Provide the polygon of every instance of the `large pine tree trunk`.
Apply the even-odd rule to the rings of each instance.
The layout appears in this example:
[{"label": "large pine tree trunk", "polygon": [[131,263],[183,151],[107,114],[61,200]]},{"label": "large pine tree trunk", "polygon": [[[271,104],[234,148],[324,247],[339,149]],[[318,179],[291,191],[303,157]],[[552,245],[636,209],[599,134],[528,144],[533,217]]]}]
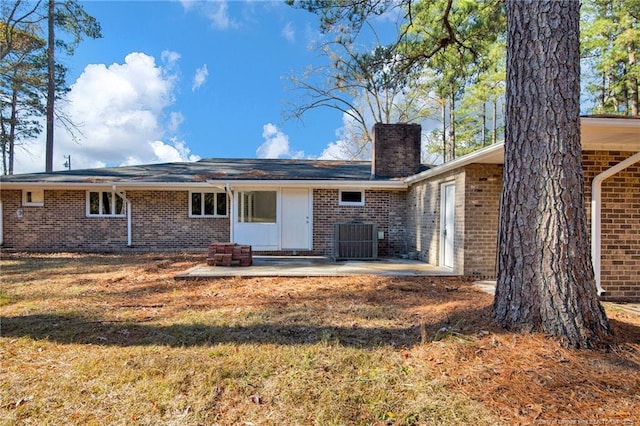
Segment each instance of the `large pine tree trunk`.
[{"label": "large pine tree trunk", "polygon": [[592,348],[606,341],[610,334],[609,323],[597,297],[593,269],[591,263],[583,197],[584,189],[579,128],[579,2],[570,0],[507,0],[507,78],[504,183],[501,205],[499,236],[498,276],[493,316],[506,329],[544,332],[556,336],[568,347]]}]

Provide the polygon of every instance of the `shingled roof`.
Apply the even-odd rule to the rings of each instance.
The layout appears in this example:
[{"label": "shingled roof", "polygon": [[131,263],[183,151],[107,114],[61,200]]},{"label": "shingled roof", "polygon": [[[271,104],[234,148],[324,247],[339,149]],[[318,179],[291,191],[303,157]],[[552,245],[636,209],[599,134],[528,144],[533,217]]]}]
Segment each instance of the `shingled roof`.
[{"label": "shingled roof", "polygon": [[182,162],[114,167],[41,173],[23,174],[0,177],[2,183],[67,184],[100,183],[182,184],[187,183],[213,181],[264,180],[264,181],[281,180],[347,181],[371,179],[371,163],[367,161],[334,161],[312,160],[270,159],[203,159],[196,162]]}]

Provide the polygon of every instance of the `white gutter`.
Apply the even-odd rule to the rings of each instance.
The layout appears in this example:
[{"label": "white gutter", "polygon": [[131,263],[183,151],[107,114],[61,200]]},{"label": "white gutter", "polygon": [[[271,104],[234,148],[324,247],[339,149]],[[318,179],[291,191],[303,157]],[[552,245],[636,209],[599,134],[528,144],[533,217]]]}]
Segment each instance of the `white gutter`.
[{"label": "white gutter", "polygon": [[3,189],[21,189],[26,187],[31,188],[55,190],[82,190],[111,188],[116,185],[123,190],[178,190],[182,191],[197,188],[203,189],[210,188],[211,184],[206,182],[170,183],[146,183],[126,181],[106,181],[98,183],[68,182],[21,181],[12,182],[4,181],[0,178],[0,187]]},{"label": "white gutter", "polygon": [[66,183],[56,182],[39,182],[35,181],[11,182],[4,182],[0,180],[0,184],[3,189],[21,189],[25,187],[33,188],[60,189],[86,189],[111,187],[116,184],[121,190],[177,190],[181,191],[198,188],[209,188],[213,185],[220,188],[230,185],[237,187],[297,187],[328,188],[335,189],[339,188],[364,189],[390,189],[403,190],[409,187],[403,178],[397,180],[289,180],[209,180],[205,182],[160,183],[122,182],[85,183],[73,182]]},{"label": "white gutter", "polygon": [[640,151],[625,160],[594,177],[592,184],[591,213],[591,245],[592,259],[598,295],[604,295],[605,291],[601,285],[601,185],[604,180],[618,173],[628,167],[640,161]]},{"label": "white gutter", "polygon": [[117,191],[115,183],[112,187],[113,191],[119,196],[126,202],[127,220],[127,246],[130,247],[132,246],[132,204],[130,200],[126,196],[123,192]]},{"label": "white gutter", "polygon": [[403,190],[408,188],[407,183],[401,178],[397,180],[348,180],[343,181],[321,180],[234,180],[220,181],[210,180],[206,182],[210,185],[228,188],[231,186],[236,188],[240,187],[263,188],[285,187],[289,188],[293,187],[302,188],[318,188],[337,189],[341,188],[364,189],[394,189]]}]

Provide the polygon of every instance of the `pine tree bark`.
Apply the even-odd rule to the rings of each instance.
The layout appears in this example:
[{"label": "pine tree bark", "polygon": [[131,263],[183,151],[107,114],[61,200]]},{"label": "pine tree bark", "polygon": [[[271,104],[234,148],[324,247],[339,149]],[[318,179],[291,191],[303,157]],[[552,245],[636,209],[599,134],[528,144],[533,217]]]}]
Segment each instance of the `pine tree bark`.
[{"label": "pine tree bark", "polygon": [[494,319],[506,329],[543,332],[557,337],[566,346],[578,348],[593,348],[607,342],[611,332],[608,320],[598,300],[587,235],[579,124],[579,2],[575,0],[507,0],[507,76],[504,184],[501,202],[499,237],[498,278],[493,310]]}]

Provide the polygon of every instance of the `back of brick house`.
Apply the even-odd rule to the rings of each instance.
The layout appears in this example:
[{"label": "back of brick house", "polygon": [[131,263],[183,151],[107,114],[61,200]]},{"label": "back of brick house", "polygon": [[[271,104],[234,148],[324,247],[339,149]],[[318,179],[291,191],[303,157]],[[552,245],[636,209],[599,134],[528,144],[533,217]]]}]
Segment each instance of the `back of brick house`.
[{"label": "back of brick house", "polygon": [[[278,191],[290,185],[307,185],[311,207],[311,242],[308,248],[296,250],[267,250],[262,254],[307,255],[332,256],[334,247],[334,224],[344,222],[374,223],[379,231],[378,252],[381,257],[414,254],[421,260],[433,264],[441,264],[442,205],[441,200],[443,184],[455,185],[453,259],[452,269],[456,274],[478,278],[496,278],[496,251],[500,193],[502,189],[502,166],[500,156],[460,158],[460,165],[430,167],[420,164],[420,126],[411,124],[379,125],[374,126],[375,139],[372,162],[356,163],[360,174],[347,180],[340,176],[327,175],[316,181],[293,181],[251,169],[251,175],[268,176],[258,184],[267,185]],[[189,182],[146,189],[120,180],[113,192],[125,190],[130,209],[127,215],[92,216],[88,212],[89,192],[99,190],[112,191],[109,175],[85,180],[92,185],[64,184],[64,172],[58,172],[52,183],[47,174],[34,174],[33,180],[24,179],[22,184],[14,184],[11,177],[1,179],[2,243],[5,249],[36,251],[152,252],[171,251],[204,251],[210,242],[234,242],[233,189],[195,174]],[[637,163],[604,181],[602,188],[601,282],[608,299],[640,300],[640,167]],[[587,216],[590,221],[591,182],[596,175],[629,157],[629,151],[587,150],[583,154]],[[208,216],[195,216],[190,209],[192,192],[215,191],[229,194],[224,210]],[[344,191],[361,191],[362,203],[341,203]],[[25,193],[42,191],[42,202],[26,202]],[[211,176],[225,175],[215,170],[208,170]],[[291,161],[289,167],[296,169],[301,162]],[[490,147],[496,154],[500,147]],[[237,185],[242,181],[226,181]]]}]

